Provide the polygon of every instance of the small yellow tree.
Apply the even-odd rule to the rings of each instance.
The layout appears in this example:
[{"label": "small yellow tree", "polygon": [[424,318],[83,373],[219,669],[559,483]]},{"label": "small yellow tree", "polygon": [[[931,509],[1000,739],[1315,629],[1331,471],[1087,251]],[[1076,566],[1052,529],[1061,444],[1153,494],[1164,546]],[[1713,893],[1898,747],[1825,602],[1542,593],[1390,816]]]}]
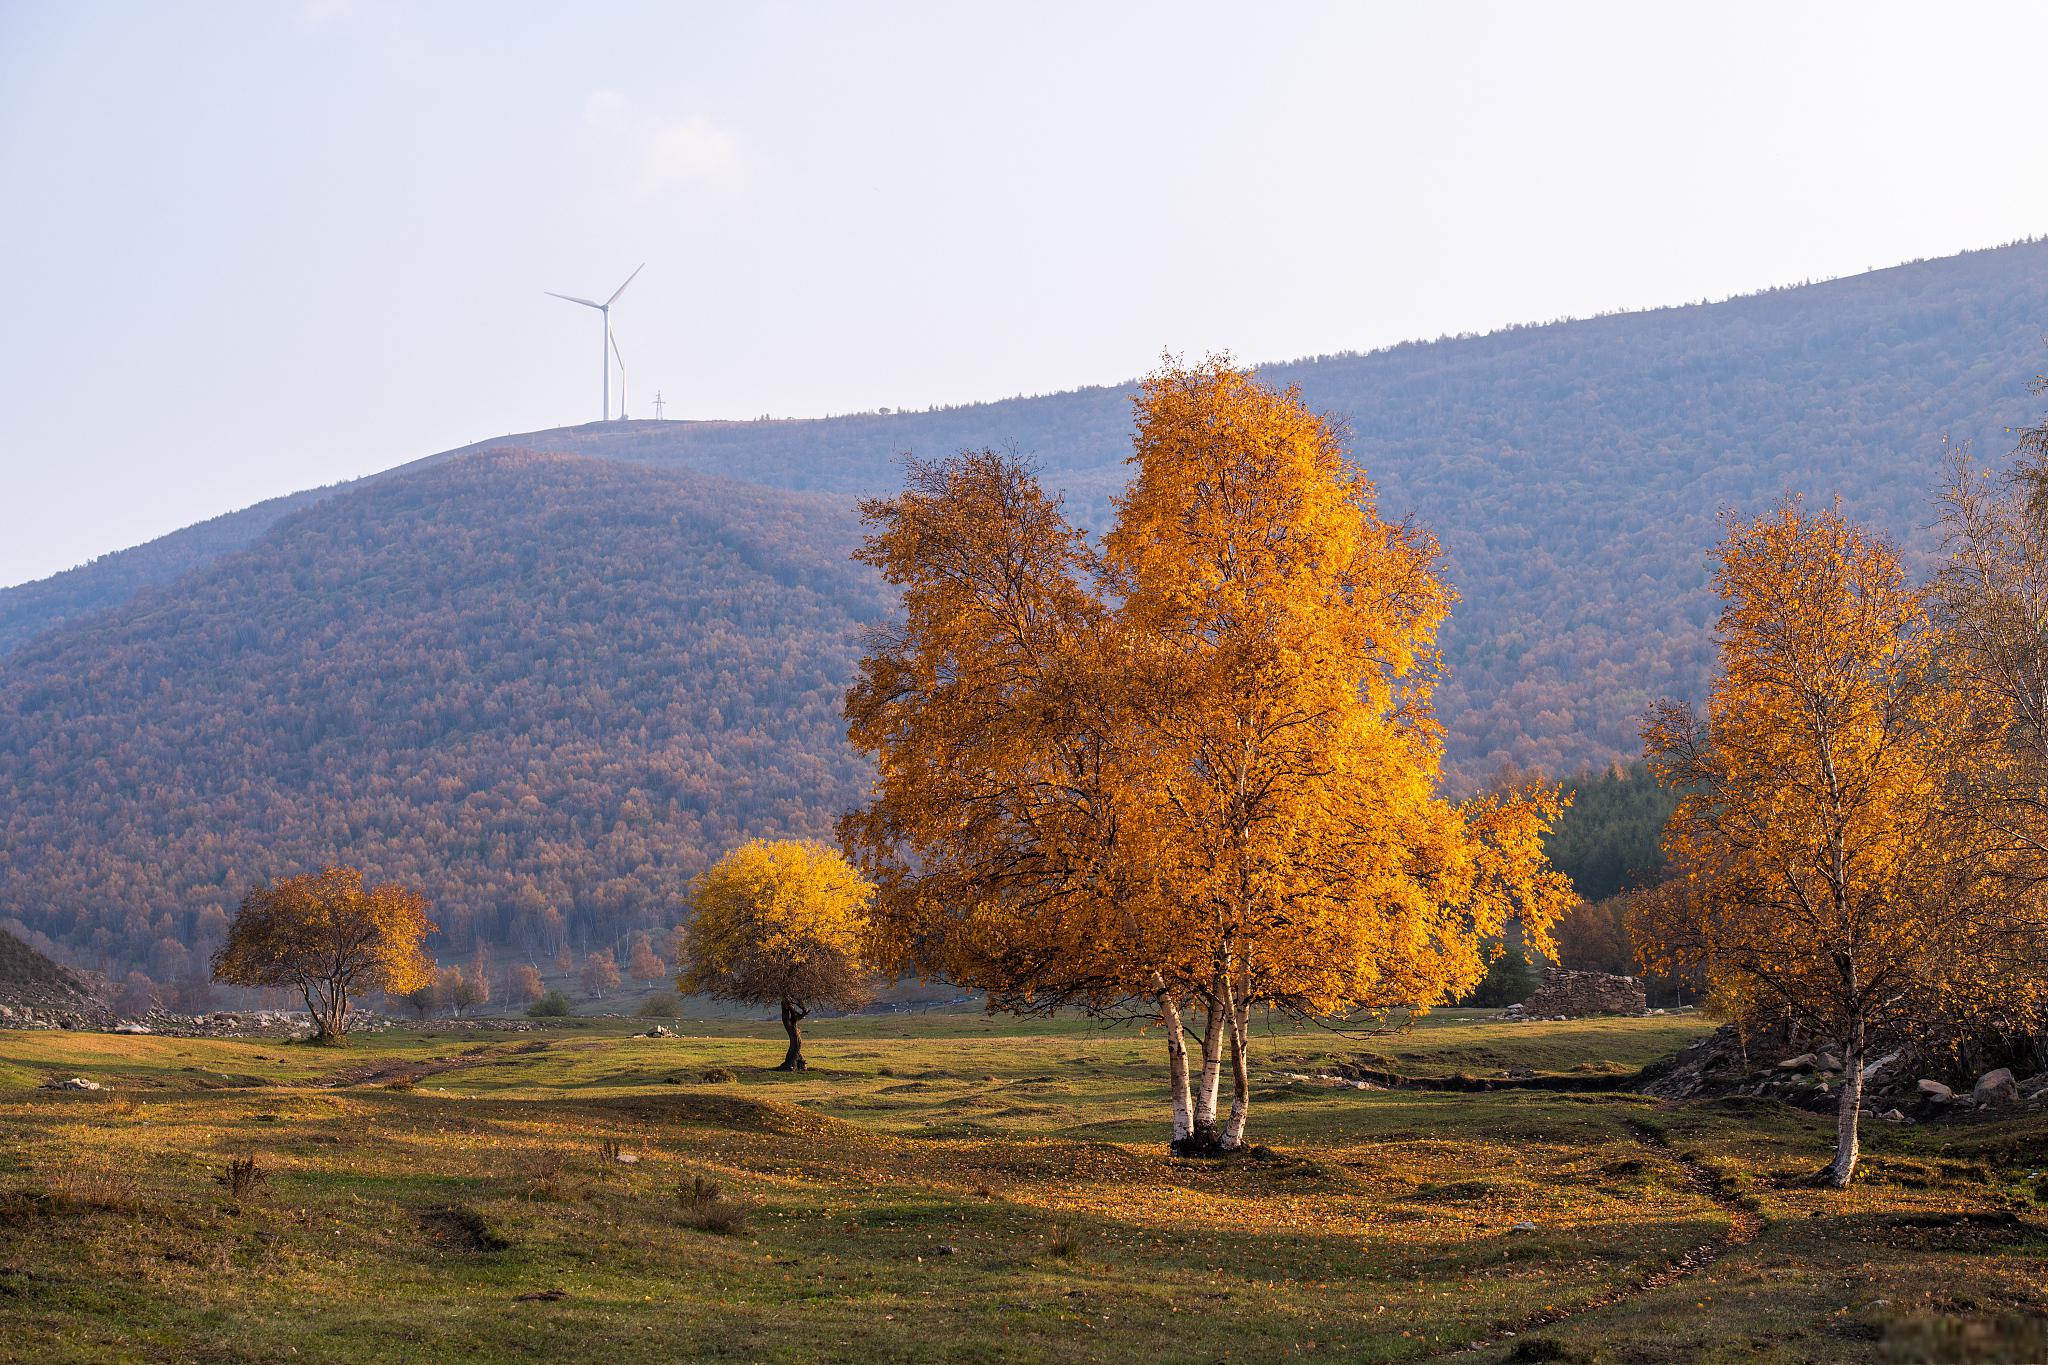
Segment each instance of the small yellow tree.
[{"label": "small yellow tree", "polygon": [[346,1033],[351,1002],[372,989],[399,996],[434,984],[435,964],[421,949],[422,938],[435,930],[422,896],[392,883],[366,887],[360,870],[332,866],[317,874],[303,874],[252,890],[243,901],[212,964],[216,980],[247,987],[290,987],[299,990],[316,1025],[316,1042],[337,1043]]},{"label": "small yellow tree", "polygon": [[1983,755],[1973,750],[1968,702],[1938,667],[1941,642],[1891,548],[1848,523],[1837,509],[1814,513],[1793,501],[1731,530],[1719,553],[1721,672],[1702,718],[1680,704],[1659,703],[1645,725],[1645,749],[1660,779],[1682,794],[1663,841],[1677,879],[1632,903],[1632,927],[1653,970],[1700,964],[1719,998],[1734,1008],[1790,1015],[1842,1047],[1843,1071],[1831,1184],[1844,1188],[1855,1171],[1865,1065],[1873,1043],[1913,1035],[1929,1024],[1996,1010],[2025,1011],[2042,993],[2038,973],[2028,969],[2029,938],[1998,890],[2016,848],[1970,795],[1969,778]]},{"label": "small yellow tree", "polygon": [[680,990],[748,1004],[776,1004],[788,1038],[787,1052],[777,1070],[805,1070],[800,1022],[819,1005],[855,1009],[871,1000],[875,975],[869,964],[870,911],[874,888],[835,850],[815,842],[754,840],[728,853],[694,882],[687,958],[676,980]]}]

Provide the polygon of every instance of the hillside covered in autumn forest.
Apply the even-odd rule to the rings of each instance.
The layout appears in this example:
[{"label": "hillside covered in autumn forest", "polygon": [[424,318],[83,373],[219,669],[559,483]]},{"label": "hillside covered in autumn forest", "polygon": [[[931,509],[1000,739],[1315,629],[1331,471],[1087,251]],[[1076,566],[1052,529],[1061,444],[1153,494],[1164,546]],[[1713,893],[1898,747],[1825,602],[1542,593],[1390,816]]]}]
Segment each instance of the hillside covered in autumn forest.
[{"label": "hillside covered in autumn forest", "polygon": [[[990,446],[1028,454],[1082,520],[1101,526],[1126,475],[1130,389],[1112,387],[949,409],[759,422],[616,422],[509,436],[344,485],[276,499],[0,595],[0,781],[16,798],[0,816],[0,912],[90,967],[144,964],[161,980],[186,970],[247,882],[337,856],[426,888],[456,953],[473,937],[543,949],[670,921],[683,880],[743,835],[824,832],[864,780],[836,714],[865,623],[886,611],[885,594],[845,557],[858,535],[853,496],[895,487],[898,455]],[[2048,326],[2048,242],[2033,242],[1716,303],[1538,326],[1266,367],[1342,418],[1390,516],[1410,516],[1439,535],[1459,601],[1444,639],[1448,679],[1437,695],[1457,781],[1470,785],[1508,761],[1560,774],[1635,754],[1637,718],[1651,697],[1704,692],[1713,609],[1705,559],[1723,509],[1753,509],[1788,492],[1831,498],[1925,554],[1944,434],[1997,458],[2040,407],[2028,393]]]},{"label": "hillside covered in autumn forest", "polygon": [[846,564],[857,528],[841,500],[767,492],[702,475],[518,452],[467,456],[324,500],[177,584],[29,644],[0,672],[0,897],[4,912],[88,962],[141,963],[161,982],[179,979],[220,939],[228,911],[252,882],[344,859],[428,890],[449,952],[480,939],[546,952],[604,941],[635,926],[673,924],[684,882],[727,845],[759,832],[821,836],[858,792],[863,770],[842,739],[838,700],[857,656],[859,627],[882,612],[879,582]]}]

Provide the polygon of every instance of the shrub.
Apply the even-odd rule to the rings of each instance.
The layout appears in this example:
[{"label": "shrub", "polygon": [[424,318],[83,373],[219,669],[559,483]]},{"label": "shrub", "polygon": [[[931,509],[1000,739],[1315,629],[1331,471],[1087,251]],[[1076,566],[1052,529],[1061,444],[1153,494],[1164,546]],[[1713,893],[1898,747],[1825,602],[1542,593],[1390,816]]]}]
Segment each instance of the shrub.
[{"label": "shrub", "polygon": [[1084,1238],[1077,1220],[1071,1217],[1063,1217],[1056,1220],[1052,1226],[1048,1240],[1048,1248],[1054,1256],[1065,1258],[1079,1254]]},{"label": "shrub", "polygon": [[671,1019],[680,1017],[682,1010],[682,998],[673,991],[662,990],[652,993],[640,1006],[639,1013],[645,1017],[664,1018]]},{"label": "shrub", "polygon": [[726,1197],[721,1186],[698,1173],[678,1188],[678,1199],[682,1220],[687,1226],[718,1235],[732,1235],[746,1231],[752,1209],[743,1203]]},{"label": "shrub", "polygon": [[559,990],[551,990],[526,1010],[527,1016],[533,1018],[568,1017],[572,1012],[572,1005],[568,998]]},{"label": "shrub", "polygon": [[1535,991],[1539,983],[1538,970],[1520,943],[1512,942],[1504,945],[1499,953],[1490,963],[1485,977],[1463,1003],[1480,1008],[1501,1008],[1526,1001]]},{"label": "shrub", "polygon": [[225,1170],[216,1178],[217,1182],[226,1188],[232,1198],[240,1200],[250,1195],[269,1178],[269,1173],[261,1167],[254,1155],[232,1157]]},{"label": "shrub", "polygon": [[701,1082],[711,1084],[731,1083],[737,1080],[737,1074],[730,1069],[722,1066],[709,1068],[701,1073]]}]

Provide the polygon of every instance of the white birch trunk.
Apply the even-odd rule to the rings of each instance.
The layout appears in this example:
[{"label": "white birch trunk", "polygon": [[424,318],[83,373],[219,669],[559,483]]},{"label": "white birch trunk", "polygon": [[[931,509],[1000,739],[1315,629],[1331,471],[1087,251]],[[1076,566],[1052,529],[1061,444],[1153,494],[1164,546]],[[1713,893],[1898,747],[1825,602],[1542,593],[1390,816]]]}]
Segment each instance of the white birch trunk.
[{"label": "white birch trunk", "polygon": [[1160,1020],[1167,1033],[1170,1087],[1172,1106],[1172,1142],[1177,1146],[1185,1142],[1193,1131],[1192,1103],[1186,1042],[1178,1001],[1171,993],[1162,993],[1160,997]]},{"label": "white birch trunk", "polygon": [[1233,1100],[1227,1125],[1222,1140],[1223,1150],[1236,1150],[1243,1147],[1250,1100],[1248,1054],[1249,1002],[1239,1002],[1232,990],[1230,994],[1229,1012],[1233,1092]]},{"label": "white birch trunk", "polygon": [[1217,1105],[1222,1067],[1225,1035],[1228,1025],[1227,989],[1223,974],[1219,971],[1212,984],[1206,1007],[1200,1078],[1193,1097],[1193,1138],[1205,1145],[1213,1145],[1217,1136]]},{"label": "white birch trunk", "polygon": [[1864,1046],[1864,1028],[1859,1021],[1852,1025],[1846,1042],[1842,1085],[1838,1110],[1838,1138],[1836,1152],[1828,1171],[1828,1179],[1831,1186],[1838,1189],[1846,1188],[1850,1183],[1859,1157],[1859,1129],[1861,1102],[1864,1084],[1862,1069]]}]

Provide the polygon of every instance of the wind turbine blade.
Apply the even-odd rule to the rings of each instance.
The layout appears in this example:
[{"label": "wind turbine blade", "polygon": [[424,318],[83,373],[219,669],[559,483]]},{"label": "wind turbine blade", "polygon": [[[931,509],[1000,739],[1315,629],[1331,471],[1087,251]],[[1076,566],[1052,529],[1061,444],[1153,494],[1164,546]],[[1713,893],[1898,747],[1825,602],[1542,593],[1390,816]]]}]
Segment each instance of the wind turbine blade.
[{"label": "wind turbine blade", "polygon": [[613,354],[618,363],[622,373],[625,369],[622,356],[617,345],[615,336],[608,327],[607,334]]},{"label": "wind turbine blade", "polygon": [[644,268],[644,261],[619,287],[603,306],[608,308],[617,299]]},{"label": "wind turbine blade", "polygon": [[602,305],[590,300],[549,291],[542,291],[550,296],[601,310],[608,305]]}]

